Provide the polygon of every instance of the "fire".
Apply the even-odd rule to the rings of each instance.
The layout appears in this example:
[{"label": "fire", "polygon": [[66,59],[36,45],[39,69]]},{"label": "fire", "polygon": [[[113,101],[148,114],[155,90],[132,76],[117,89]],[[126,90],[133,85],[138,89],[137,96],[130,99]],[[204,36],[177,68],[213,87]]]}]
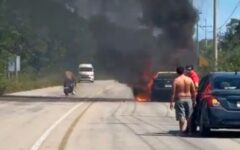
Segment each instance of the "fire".
[{"label": "fire", "polygon": [[154,79],[154,75],[156,75],[151,71],[152,67],[151,63],[146,63],[146,67],[142,73],[142,75],[139,79],[139,80],[135,85],[133,89],[135,97],[136,100],[140,102],[145,102],[150,101],[151,97],[151,90],[153,83]]},{"label": "fire", "polygon": [[150,98],[146,95],[137,95],[136,98],[137,101],[140,102],[147,102],[149,99]]},{"label": "fire", "polygon": [[142,87],[142,90],[139,90],[135,97],[135,99],[139,102],[145,102],[150,101],[151,97],[151,90],[153,83],[153,78],[149,78],[149,79],[146,85],[144,86],[146,87]]}]

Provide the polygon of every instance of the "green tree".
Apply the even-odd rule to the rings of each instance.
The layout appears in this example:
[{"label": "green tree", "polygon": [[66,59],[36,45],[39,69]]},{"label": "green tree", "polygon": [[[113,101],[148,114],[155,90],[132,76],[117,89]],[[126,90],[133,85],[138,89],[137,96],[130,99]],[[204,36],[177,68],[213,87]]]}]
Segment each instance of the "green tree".
[{"label": "green tree", "polygon": [[239,70],[240,62],[240,24],[240,20],[236,19],[232,19],[228,25],[227,26],[227,30],[220,44],[220,57],[219,62],[220,68],[221,70],[225,70],[232,71]]}]

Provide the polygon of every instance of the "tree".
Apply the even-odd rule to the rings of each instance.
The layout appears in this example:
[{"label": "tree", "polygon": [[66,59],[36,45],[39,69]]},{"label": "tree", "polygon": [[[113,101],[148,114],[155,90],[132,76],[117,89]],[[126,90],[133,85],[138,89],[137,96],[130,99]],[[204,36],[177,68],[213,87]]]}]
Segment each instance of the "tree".
[{"label": "tree", "polygon": [[240,24],[240,20],[238,19],[231,19],[231,20],[227,26],[227,30],[224,36],[223,35],[223,39],[220,44],[221,51],[220,52],[220,57],[219,61],[220,69],[232,71],[239,70],[240,62]]}]

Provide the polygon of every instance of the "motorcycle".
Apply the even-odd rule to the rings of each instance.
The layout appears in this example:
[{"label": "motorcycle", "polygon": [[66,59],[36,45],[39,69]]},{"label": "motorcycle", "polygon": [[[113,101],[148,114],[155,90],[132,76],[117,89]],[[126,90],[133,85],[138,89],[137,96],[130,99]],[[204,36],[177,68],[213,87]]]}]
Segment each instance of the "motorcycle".
[{"label": "motorcycle", "polygon": [[73,93],[75,85],[74,83],[70,83],[72,84],[68,84],[64,85],[64,93],[67,97],[71,92],[71,94],[75,94]]}]

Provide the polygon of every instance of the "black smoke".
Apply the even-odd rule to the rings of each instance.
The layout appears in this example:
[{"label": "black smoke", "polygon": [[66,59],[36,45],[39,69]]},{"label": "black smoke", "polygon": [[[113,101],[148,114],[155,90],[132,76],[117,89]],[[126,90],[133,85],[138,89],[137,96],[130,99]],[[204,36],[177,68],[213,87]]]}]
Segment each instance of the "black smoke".
[{"label": "black smoke", "polygon": [[163,31],[163,35],[166,40],[177,49],[182,48],[189,49],[193,48],[193,43],[192,36],[194,31],[193,28],[197,20],[197,15],[196,11],[192,6],[192,5],[189,0],[141,0],[142,4],[143,12],[143,16],[142,20],[144,24],[145,23],[149,26],[160,28]]},{"label": "black smoke", "polygon": [[196,63],[196,54],[194,50],[193,34],[194,30],[194,25],[197,20],[197,15],[196,11],[190,3],[189,0],[71,0],[71,7],[74,3],[74,7],[79,15],[88,19],[89,21],[89,28],[92,33],[92,37],[96,40],[97,52],[95,56],[95,65],[105,73],[121,82],[126,83],[133,87],[139,84],[146,86],[144,74],[147,72],[151,74],[161,70],[174,70],[176,65],[183,64]]}]

